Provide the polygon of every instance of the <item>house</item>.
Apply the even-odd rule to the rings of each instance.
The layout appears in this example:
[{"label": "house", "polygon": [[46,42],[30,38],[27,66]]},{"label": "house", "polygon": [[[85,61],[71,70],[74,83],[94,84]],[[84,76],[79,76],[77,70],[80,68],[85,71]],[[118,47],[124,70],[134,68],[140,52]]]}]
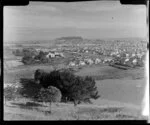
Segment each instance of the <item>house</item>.
[{"label": "house", "polygon": [[127,64],[125,63],[129,61],[129,58],[127,58],[124,60],[124,64]]},{"label": "house", "polygon": [[140,58],[142,57],[142,54],[138,53],[137,52],[137,57]]},{"label": "house", "polygon": [[85,62],[90,65],[92,65],[94,63],[92,59],[85,59]]},{"label": "house", "polygon": [[137,59],[135,59],[137,58],[133,59],[132,63],[134,64],[132,65],[137,65]]},{"label": "house", "polygon": [[136,55],[134,53],[130,56],[134,57]]},{"label": "house", "polygon": [[104,57],[104,62],[109,62],[113,60],[112,57],[106,57],[105,59]]},{"label": "house", "polygon": [[83,65],[82,66],[87,64],[83,61],[79,61],[79,65]]},{"label": "house", "polygon": [[61,57],[65,57],[63,53],[59,53]]},{"label": "house", "polygon": [[129,55],[130,54],[126,53],[126,57],[129,57]]},{"label": "house", "polygon": [[85,53],[88,53],[90,51],[86,50]]},{"label": "house", "polygon": [[69,66],[75,66],[76,65],[75,62],[71,62],[70,61]]},{"label": "house", "polygon": [[46,55],[46,58],[54,58],[55,56],[56,55],[50,52]]},{"label": "house", "polygon": [[115,55],[118,57],[120,57],[120,54]]},{"label": "house", "polygon": [[60,53],[56,52],[54,53],[55,57],[64,57],[63,53]]},{"label": "house", "polygon": [[117,54],[115,52],[111,52],[110,55],[113,56]]},{"label": "house", "polygon": [[101,59],[97,58],[95,60],[95,64],[97,64],[101,62]]}]

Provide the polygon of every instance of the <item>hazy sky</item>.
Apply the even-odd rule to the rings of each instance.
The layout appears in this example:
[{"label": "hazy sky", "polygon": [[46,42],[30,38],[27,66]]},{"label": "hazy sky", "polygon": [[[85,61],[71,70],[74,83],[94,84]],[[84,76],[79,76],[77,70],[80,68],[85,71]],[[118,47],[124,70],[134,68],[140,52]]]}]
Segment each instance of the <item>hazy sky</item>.
[{"label": "hazy sky", "polygon": [[30,2],[29,6],[8,7],[4,7],[4,41],[13,41],[36,40],[45,40],[52,39],[57,37],[66,36],[82,36],[85,38],[110,38],[133,37],[146,37],[146,6],[142,5],[121,5],[119,1],[95,1],[91,2],[77,2],[71,3],[37,2]]}]

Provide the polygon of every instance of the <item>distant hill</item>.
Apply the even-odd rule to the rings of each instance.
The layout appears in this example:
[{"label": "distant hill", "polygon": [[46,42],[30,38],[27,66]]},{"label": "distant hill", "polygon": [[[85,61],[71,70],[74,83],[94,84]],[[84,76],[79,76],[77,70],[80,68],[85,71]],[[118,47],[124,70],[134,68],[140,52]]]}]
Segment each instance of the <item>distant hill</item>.
[{"label": "distant hill", "polygon": [[83,42],[84,39],[82,37],[78,36],[70,36],[66,37],[62,37],[58,38],[55,39],[56,43],[57,44],[61,44],[59,43],[63,44],[62,43],[68,44],[66,43],[71,44],[77,44]]},{"label": "distant hill", "polygon": [[121,41],[144,41],[148,42],[149,41],[145,38],[132,37],[124,38],[90,38],[92,39],[88,38],[84,38],[80,36],[66,36],[68,37],[63,37],[47,40],[38,40],[22,41],[7,41],[3,42],[6,44],[4,45],[11,44],[22,44],[20,45],[25,44],[42,44],[46,43],[47,45],[47,43],[56,44],[72,44],[87,43],[95,43],[106,42]]},{"label": "distant hill", "polygon": [[62,37],[55,39],[58,40],[72,40],[73,39],[78,40],[82,40],[84,39],[80,36],[70,36],[66,37]]}]

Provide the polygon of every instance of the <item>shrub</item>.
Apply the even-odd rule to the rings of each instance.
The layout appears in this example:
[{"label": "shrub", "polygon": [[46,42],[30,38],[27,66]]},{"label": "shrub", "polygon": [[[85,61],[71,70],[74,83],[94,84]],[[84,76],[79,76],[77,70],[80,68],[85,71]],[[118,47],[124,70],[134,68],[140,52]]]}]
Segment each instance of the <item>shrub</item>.
[{"label": "shrub", "polygon": [[50,113],[51,111],[51,103],[54,102],[60,102],[62,97],[61,92],[59,89],[53,86],[49,86],[48,88],[41,88],[41,89],[38,96],[38,100],[44,102],[48,102],[50,105]]},{"label": "shrub", "polygon": [[74,85],[69,89],[70,91],[69,96],[71,96],[70,99],[71,97],[74,101],[75,106],[76,105],[81,102],[84,101],[82,102],[87,102],[91,103],[90,99],[92,98],[95,99],[99,98],[98,91],[97,92],[97,87],[95,85],[96,83],[93,78],[88,76],[84,78],[78,76],[78,78],[77,76],[74,82]]},{"label": "shrub", "polygon": [[47,57],[46,59],[46,54],[48,53],[41,51],[40,50],[39,54],[35,55],[34,59],[37,60],[39,60],[40,63],[48,63],[50,61]]},{"label": "shrub", "polygon": [[23,56],[23,54],[22,50],[18,49],[17,49],[12,52],[15,56]]},{"label": "shrub", "polygon": [[38,54],[38,53],[35,49],[31,48],[25,48],[19,53],[17,49],[16,52],[22,56],[24,56],[22,58],[22,62],[25,64],[34,64],[35,63],[34,56],[35,58]]},{"label": "shrub", "polygon": [[39,101],[48,102],[60,102],[62,97],[61,91],[57,88],[53,86],[49,86],[48,88],[41,88],[39,94],[38,98],[39,96]]},{"label": "shrub", "polygon": [[25,56],[22,58],[22,62],[25,64],[32,64],[34,61],[32,57],[30,56]]},{"label": "shrub", "polygon": [[33,56],[37,55],[37,53],[35,49],[33,48],[23,48],[22,52],[23,54],[23,56]]}]

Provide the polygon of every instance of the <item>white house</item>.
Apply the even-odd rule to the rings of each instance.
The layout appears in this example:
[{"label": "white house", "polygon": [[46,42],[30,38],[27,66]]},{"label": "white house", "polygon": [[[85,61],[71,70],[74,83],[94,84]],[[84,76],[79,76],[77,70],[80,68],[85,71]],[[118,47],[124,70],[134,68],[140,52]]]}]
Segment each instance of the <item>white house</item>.
[{"label": "white house", "polygon": [[55,52],[54,54],[55,56],[64,57],[63,53],[61,53]]},{"label": "white house", "polygon": [[79,65],[83,65],[81,66],[86,65],[84,61],[80,61],[79,64]]},{"label": "white house", "polygon": [[137,59],[135,59],[137,58],[133,59],[132,63],[135,65],[137,64]]},{"label": "white house", "polygon": [[130,54],[126,53],[126,57],[129,57],[129,55]]},{"label": "white house", "polygon": [[61,57],[65,57],[63,53],[59,53]]},{"label": "white house", "polygon": [[110,57],[106,57],[105,59],[104,57],[104,62],[109,62],[113,59]]},{"label": "white house", "polygon": [[56,55],[50,52],[46,55],[46,58],[54,58],[55,56]]},{"label": "white house", "polygon": [[88,53],[90,51],[86,50],[85,53]]},{"label": "white house", "polygon": [[70,61],[69,66],[75,66],[76,65],[75,62],[71,62]]},{"label": "white house", "polygon": [[120,57],[120,54],[115,55],[118,57]]},{"label": "white house", "polygon": [[124,60],[124,64],[127,64],[125,63],[129,61],[129,58],[127,58]]},{"label": "white house", "polygon": [[101,59],[97,58],[95,60],[95,64],[97,64],[101,62]]},{"label": "white house", "polygon": [[134,53],[130,56],[134,57],[136,55]]},{"label": "white house", "polygon": [[88,59],[87,62],[90,66],[91,65],[94,63],[92,59]]},{"label": "white house", "polygon": [[140,59],[142,56],[142,54],[138,53],[137,55]]}]

